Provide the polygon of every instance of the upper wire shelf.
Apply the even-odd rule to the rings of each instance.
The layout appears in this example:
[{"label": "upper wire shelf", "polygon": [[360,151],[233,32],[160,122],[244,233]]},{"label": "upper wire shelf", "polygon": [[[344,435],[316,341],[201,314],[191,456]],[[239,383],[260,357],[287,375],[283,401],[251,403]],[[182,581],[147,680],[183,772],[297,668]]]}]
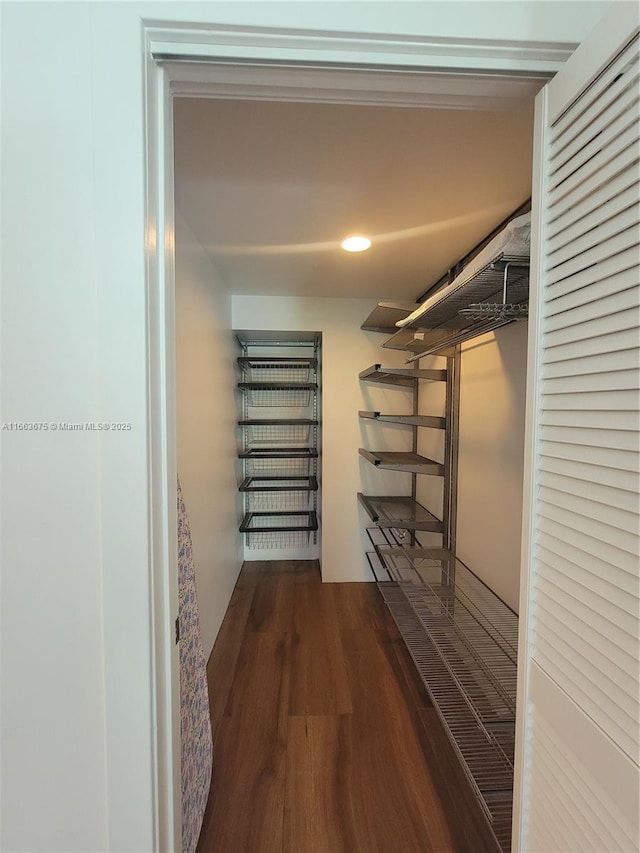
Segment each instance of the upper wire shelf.
[{"label": "upper wire shelf", "polygon": [[362,328],[389,333],[391,337],[382,344],[385,348],[407,350],[415,354],[405,362],[411,363],[426,355],[452,355],[456,346],[481,334],[527,316],[531,231],[531,213],[524,213],[512,219],[498,232],[451,269],[449,284],[444,276],[434,287],[440,288],[419,303],[379,303],[364,323]]},{"label": "upper wire shelf", "polygon": [[415,353],[406,363],[411,363],[426,355],[439,354],[469,340],[517,320],[527,319],[528,313],[529,275],[529,258],[503,258],[488,265],[463,286],[443,295],[440,301],[434,296],[432,306],[414,320],[405,324],[401,330],[393,335],[388,344],[398,337],[406,337],[413,330],[413,337],[410,348]]},{"label": "upper wire shelf", "polygon": [[401,324],[401,328],[426,329],[444,328],[451,329],[462,329],[468,325],[468,321],[460,312],[474,303],[506,303],[519,304],[527,301],[529,289],[529,257],[507,257],[501,256],[488,264],[470,278],[459,277],[459,282],[443,289],[441,293],[437,293],[423,304],[422,310],[414,312],[416,316],[413,320],[410,315]]}]

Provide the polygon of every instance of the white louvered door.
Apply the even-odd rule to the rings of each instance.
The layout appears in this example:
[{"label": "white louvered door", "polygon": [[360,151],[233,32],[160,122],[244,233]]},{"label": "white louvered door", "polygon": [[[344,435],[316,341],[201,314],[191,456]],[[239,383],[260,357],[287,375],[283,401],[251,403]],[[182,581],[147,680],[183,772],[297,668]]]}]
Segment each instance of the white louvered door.
[{"label": "white louvered door", "polygon": [[636,4],[620,4],[600,31],[587,41],[538,98],[536,144],[541,154],[534,185],[534,257],[531,315],[535,340],[530,349],[528,446],[534,457],[529,474],[523,562],[528,566],[522,625],[516,813],[513,851],[532,853],[637,852],[640,848],[638,824],[640,731],[639,708],[639,525],[640,268],[639,65],[638,13]]}]

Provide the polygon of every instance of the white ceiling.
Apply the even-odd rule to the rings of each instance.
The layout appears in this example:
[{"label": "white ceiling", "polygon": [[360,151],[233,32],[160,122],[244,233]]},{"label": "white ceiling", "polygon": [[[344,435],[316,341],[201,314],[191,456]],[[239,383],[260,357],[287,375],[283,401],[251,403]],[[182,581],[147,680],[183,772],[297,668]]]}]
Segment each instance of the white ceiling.
[{"label": "white ceiling", "polygon": [[[414,300],[530,196],[532,149],[532,104],[529,99],[518,111],[474,111],[239,100],[179,98],[175,102],[176,206],[201,244],[205,248],[230,292],[237,294],[329,296]],[[353,232],[367,233],[374,240],[370,251],[351,256],[339,248],[341,239]]]}]

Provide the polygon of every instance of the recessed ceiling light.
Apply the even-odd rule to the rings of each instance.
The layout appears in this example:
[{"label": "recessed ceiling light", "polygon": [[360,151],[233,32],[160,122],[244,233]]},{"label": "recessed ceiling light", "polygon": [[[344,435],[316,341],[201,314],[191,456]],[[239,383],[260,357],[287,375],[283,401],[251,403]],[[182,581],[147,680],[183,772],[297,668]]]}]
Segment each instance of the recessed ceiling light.
[{"label": "recessed ceiling light", "polygon": [[365,236],[357,235],[346,238],[342,243],[342,247],[345,251],[352,252],[361,252],[367,250],[371,245],[371,240]]}]

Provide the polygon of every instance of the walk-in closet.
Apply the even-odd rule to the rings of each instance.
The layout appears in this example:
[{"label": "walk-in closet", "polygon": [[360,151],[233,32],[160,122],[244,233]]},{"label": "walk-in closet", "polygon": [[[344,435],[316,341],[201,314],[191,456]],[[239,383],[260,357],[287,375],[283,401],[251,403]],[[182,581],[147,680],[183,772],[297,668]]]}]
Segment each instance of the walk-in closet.
[{"label": "walk-in closet", "polygon": [[[534,76],[503,82],[475,99],[458,92],[425,107],[413,93],[398,105],[229,95],[175,98],[177,461],[187,511],[190,513],[204,655],[209,659],[213,781],[199,849],[203,853],[241,842],[229,831],[254,819],[256,834],[242,836],[244,845],[272,834],[275,853],[366,850],[358,845],[358,810],[381,809],[383,767],[360,724],[401,756],[409,745],[441,795],[438,828],[422,849],[511,851],[518,759],[518,667],[523,542],[530,534],[526,478],[527,397],[531,377],[530,282],[537,262],[535,204],[532,213],[533,99],[545,81]],[[590,364],[578,364],[577,347],[592,336],[582,299],[601,260],[587,254],[592,229],[629,240],[605,257],[618,286],[618,301],[601,305],[604,314],[625,310],[632,289],[627,253],[637,218],[628,106],[635,99],[637,44],[628,51],[566,130],[552,172],[554,209],[549,285],[556,287],[543,378],[549,382],[541,492],[562,508],[544,519],[541,546],[549,560],[549,583],[538,592],[546,609],[535,626],[558,673],[568,658],[580,673],[577,693],[590,697],[590,643],[581,634],[595,610],[605,568],[619,557],[597,549],[598,568],[581,566],[583,551],[572,538],[573,511],[592,515],[606,497],[566,496],[627,463],[603,432],[607,401],[597,397],[586,437],[604,446],[595,471],[583,447],[570,448],[584,394],[607,392],[588,372],[598,372],[598,346],[590,344]],[[399,794],[381,836],[367,835],[368,850],[408,853],[392,846],[394,819],[405,821],[408,835],[396,833],[397,844],[417,844],[425,826],[413,825]],[[377,730],[358,702],[410,721],[402,747],[395,728]],[[240,755],[242,783],[216,776],[216,742],[222,768]],[[615,683],[625,708],[630,688],[629,659]],[[234,807],[248,792],[261,798],[252,818]],[[457,793],[465,801],[471,828],[460,829],[454,812]],[[357,252],[343,251],[344,237],[364,235],[371,246]],[[316,776],[329,806],[316,807],[307,780]],[[628,390],[628,363],[611,380],[622,395]],[[240,690],[246,690],[260,722],[254,732]],[[614,195],[600,217],[600,205],[615,177]],[[329,828],[338,797],[341,831]],[[373,636],[370,661],[363,649],[364,630]],[[406,782],[388,765],[398,793]],[[250,747],[264,751],[251,770]],[[609,536],[604,529],[584,531],[598,540]]]},{"label": "walk-in closet", "polygon": [[[455,761],[498,850],[509,851],[513,778],[519,554],[530,223],[529,209],[531,105],[484,114],[303,105],[194,101],[177,102],[178,302],[178,426],[182,425],[183,487],[188,506],[188,481],[203,479],[203,462],[189,441],[185,412],[207,419],[234,460],[227,470],[228,494],[217,494],[218,514],[207,525],[234,525],[239,537],[234,555],[227,555],[232,580],[237,560],[279,571],[280,561],[318,561],[324,583],[374,582],[394,622],[441,729],[450,739],[449,762]],[[239,225],[276,239],[280,216],[270,206],[285,197],[302,218],[298,232],[318,233],[303,217],[331,220],[329,208],[342,205],[345,222],[355,204],[341,201],[338,179],[347,191],[357,149],[376,130],[381,138],[372,146],[371,161],[350,180],[369,195],[368,232],[388,231],[366,254],[349,256],[337,245],[268,245],[256,238],[243,251]],[[234,321],[223,352],[207,354],[222,373],[204,367],[187,313],[206,323],[206,311],[194,308],[197,300],[230,299]],[[225,376],[224,401],[204,414],[179,381],[196,358],[196,372],[210,384]],[[213,183],[194,184],[207,124],[218,120],[224,140],[208,139],[223,161]],[[468,159],[477,147],[468,140],[454,159],[444,145],[472,130],[483,136],[483,155],[502,187],[497,193]],[[433,162],[465,174],[468,199],[431,199],[438,177]],[[262,168],[231,149],[253,144],[228,129],[241,121],[252,141],[261,138],[267,165]],[[197,224],[208,210],[221,245],[208,250]],[[299,151],[315,132],[328,144],[339,128],[346,138],[329,152],[317,142],[312,152]],[[179,273],[195,262],[210,268],[211,288]],[[260,201],[257,194],[264,167],[283,180]],[[417,215],[439,218],[404,235],[394,226],[418,222]],[[444,140],[435,143],[431,165],[420,150],[436,130]],[[206,647],[214,642],[210,615],[202,613]],[[224,278],[235,277],[232,296],[221,294]],[[324,197],[304,189],[303,173]],[[433,213],[417,213],[428,194]],[[293,133],[297,116],[312,126]],[[359,201],[355,207],[363,227],[367,221]],[[224,436],[217,416],[222,410],[227,423]],[[186,133],[198,120],[201,136]],[[233,234],[234,243],[227,247],[221,237]],[[300,182],[292,188],[286,167]],[[225,203],[215,207],[216,189]]]}]

